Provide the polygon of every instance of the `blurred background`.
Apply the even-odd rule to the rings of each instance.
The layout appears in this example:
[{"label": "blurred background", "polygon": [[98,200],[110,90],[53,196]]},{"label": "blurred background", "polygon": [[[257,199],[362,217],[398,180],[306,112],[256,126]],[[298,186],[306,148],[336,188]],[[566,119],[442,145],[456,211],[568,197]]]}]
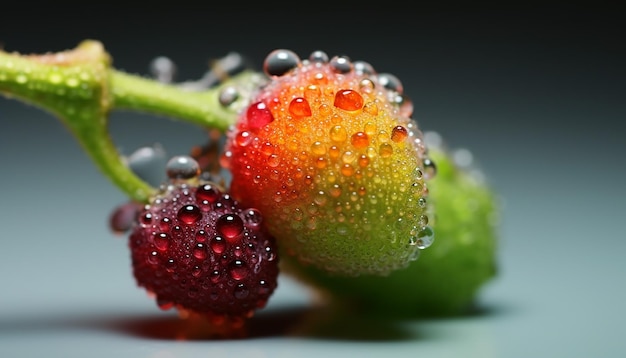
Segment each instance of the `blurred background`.
[{"label": "blurred background", "polygon": [[[624,280],[626,173],[623,156],[626,151],[626,56],[622,17],[618,12],[593,8],[442,11],[424,9],[359,12],[338,8],[287,13],[270,11],[245,12],[204,9],[129,9],[98,13],[85,7],[74,12],[43,12],[35,18],[4,9],[0,27],[0,43],[6,52],[39,53],[71,49],[84,39],[100,40],[113,58],[114,68],[148,76],[150,62],[157,56],[168,56],[178,65],[178,81],[199,79],[212,61],[234,51],[244,55],[258,70],[270,50],[287,47],[305,58],[315,49],[368,62],[379,71],[397,75],[415,106],[414,117],[424,131],[437,131],[451,148],[468,148],[503,203],[498,277],[481,290],[479,299],[488,310],[483,316],[449,321],[426,322],[413,329],[418,338],[372,345],[366,342],[283,337],[281,333],[253,341],[172,347],[162,340],[145,340],[134,327],[164,314],[136,288],[131,276],[126,241],[110,232],[106,223],[111,210],[126,199],[91,163],[64,126],[49,114],[16,100],[0,97],[0,230],[0,352],[5,357],[37,356],[45,352],[47,357],[126,356],[172,357],[241,354],[265,357],[301,352],[338,356],[354,351],[365,356],[396,352],[398,356],[428,354],[432,357],[590,357],[617,357],[626,354],[622,333],[626,295]],[[191,125],[137,113],[114,112],[110,119],[111,132],[122,153],[129,154],[140,147],[160,143],[170,155],[188,153],[191,146],[205,142],[206,134]],[[283,282],[270,306],[306,307],[310,297],[294,282]]]}]

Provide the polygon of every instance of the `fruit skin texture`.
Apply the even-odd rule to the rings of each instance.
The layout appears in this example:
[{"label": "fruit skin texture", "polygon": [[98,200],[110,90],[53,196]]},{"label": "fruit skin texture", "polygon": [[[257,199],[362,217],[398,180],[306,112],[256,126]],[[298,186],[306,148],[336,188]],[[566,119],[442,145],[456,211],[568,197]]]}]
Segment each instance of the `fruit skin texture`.
[{"label": "fruit skin texture", "polygon": [[245,209],[214,183],[199,181],[176,181],[162,187],[161,191],[139,215],[138,222],[129,236],[133,273],[137,283],[155,297],[157,304],[163,309],[176,308],[181,311],[204,316],[212,322],[240,322],[252,316],[255,310],[264,307],[277,286],[278,260],[274,238],[260,225],[261,217],[257,211]]},{"label": "fruit skin texture", "polygon": [[282,254],[295,257],[301,263],[343,276],[366,274],[383,276],[408,265],[419,253],[418,235],[431,230],[423,226],[427,192],[422,166],[425,154],[421,131],[410,117],[412,108],[408,99],[401,103],[392,101],[403,96],[401,86],[390,89],[385,87],[377,74],[357,71],[351,62],[349,70],[334,68],[331,61],[305,61],[298,62],[297,67],[279,76],[273,76],[268,84],[261,89],[228,135],[223,163],[232,173],[230,188],[232,195],[246,205],[256,207],[263,212],[269,230],[276,238]]},{"label": "fruit skin texture", "polygon": [[497,223],[498,212],[497,197],[485,184],[476,181],[465,171],[454,166],[447,154],[440,149],[429,148],[429,154],[438,164],[438,173],[429,183],[429,197],[436,214],[432,216],[437,236],[436,241],[405,269],[393,272],[387,277],[362,276],[355,278],[338,277],[310,267],[305,267],[288,258],[284,262],[283,271],[313,286],[332,302],[349,307],[361,313],[388,317],[409,318],[446,316],[462,314],[472,308],[480,288],[497,275],[497,244],[498,240]]}]

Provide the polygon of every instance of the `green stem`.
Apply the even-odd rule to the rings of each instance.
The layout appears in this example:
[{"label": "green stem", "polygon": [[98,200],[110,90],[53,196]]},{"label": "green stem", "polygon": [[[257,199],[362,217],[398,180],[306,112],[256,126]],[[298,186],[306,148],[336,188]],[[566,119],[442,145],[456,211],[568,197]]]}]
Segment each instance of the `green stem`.
[{"label": "green stem", "polygon": [[[0,92],[8,97],[14,97],[48,111],[57,117],[65,124],[102,172],[133,201],[146,202],[155,189],[135,175],[123,160],[108,133],[108,117],[111,110],[134,110],[169,117],[196,124],[206,129],[213,128],[225,131],[236,119],[235,106],[225,107],[219,104],[220,87],[202,92],[189,92],[173,85],[166,85],[153,80],[111,69],[111,59],[98,41],[84,41],[73,50],[40,55],[24,55],[0,51]],[[230,81],[246,82],[255,73],[245,72]]]}]

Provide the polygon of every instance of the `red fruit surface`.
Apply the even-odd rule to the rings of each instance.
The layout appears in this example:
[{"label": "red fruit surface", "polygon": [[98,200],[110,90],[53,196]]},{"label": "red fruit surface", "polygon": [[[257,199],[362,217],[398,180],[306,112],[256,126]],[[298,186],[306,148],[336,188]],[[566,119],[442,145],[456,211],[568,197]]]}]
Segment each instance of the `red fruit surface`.
[{"label": "red fruit surface", "polygon": [[133,272],[137,284],[155,296],[157,304],[163,309],[175,308],[211,317],[215,321],[225,318],[241,319],[251,317],[256,309],[263,308],[277,286],[278,266],[277,250],[274,238],[266,232],[261,224],[262,216],[256,209],[243,207],[212,182],[178,180],[163,187],[161,191],[144,209],[139,215],[138,223],[130,235],[129,246],[131,250]]}]

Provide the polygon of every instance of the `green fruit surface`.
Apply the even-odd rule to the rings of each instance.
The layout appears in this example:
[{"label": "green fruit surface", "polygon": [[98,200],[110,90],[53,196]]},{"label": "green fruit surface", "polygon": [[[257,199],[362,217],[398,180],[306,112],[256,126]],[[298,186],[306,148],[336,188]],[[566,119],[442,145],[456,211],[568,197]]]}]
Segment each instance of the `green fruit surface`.
[{"label": "green fruit surface", "polygon": [[424,317],[457,315],[468,311],[473,305],[482,286],[497,275],[497,247],[498,239],[497,228],[498,211],[497,198],[488,186],[474,179],[467,171],[459,169],[442,149],[432,148],[429,153],[437,165],[438,174],[428,182],[430,204],[434,205],[434,215],[430,215],[435,234],[435,240],[431,246],[421,251],[421,255],[405,269],[394,271],[385,277],[364,275],[355,278],[339,277],[322,271],[310,266],[304,266],[288,258],[284,262],[284,271],[320,290],[336,302],[347,304],[353,309],[371,314],[392,317]]}]

